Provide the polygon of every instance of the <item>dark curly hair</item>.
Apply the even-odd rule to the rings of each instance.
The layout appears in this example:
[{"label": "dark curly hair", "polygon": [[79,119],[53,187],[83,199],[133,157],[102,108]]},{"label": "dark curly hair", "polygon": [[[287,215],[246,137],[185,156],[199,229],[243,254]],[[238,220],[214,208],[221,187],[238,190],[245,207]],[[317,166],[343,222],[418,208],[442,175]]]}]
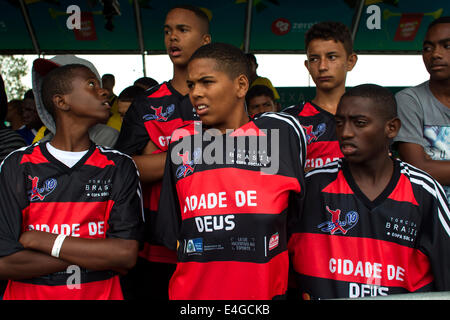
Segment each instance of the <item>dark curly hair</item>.
[{"label": "dark curly hair", "polygon": [[353,42],[349,28],[344,24],[340,22],[327,21],[325,22],[321,22],[314,25],[306,32],[305,37],[305,51],[307,51],[309,43],[313,40],[317,39],[328,40],[333,40],[337,42],[341,42],[346,50],[347,55],[353,54]]}]

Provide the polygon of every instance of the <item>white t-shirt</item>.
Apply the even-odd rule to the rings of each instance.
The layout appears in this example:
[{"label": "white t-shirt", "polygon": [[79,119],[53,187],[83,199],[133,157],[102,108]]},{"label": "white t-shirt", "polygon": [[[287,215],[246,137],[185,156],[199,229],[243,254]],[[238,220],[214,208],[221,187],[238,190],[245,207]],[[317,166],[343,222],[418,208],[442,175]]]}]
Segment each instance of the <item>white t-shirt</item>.
[{"label": "white t-shirt", "polygon": [[47,149],[51,155],[64,164],[71,168],[72,167],[89,151],[89,149],[84,151],[77,152],[65,151],[54,148],[50,143],[51,142],[47,142],[46,145]]}]

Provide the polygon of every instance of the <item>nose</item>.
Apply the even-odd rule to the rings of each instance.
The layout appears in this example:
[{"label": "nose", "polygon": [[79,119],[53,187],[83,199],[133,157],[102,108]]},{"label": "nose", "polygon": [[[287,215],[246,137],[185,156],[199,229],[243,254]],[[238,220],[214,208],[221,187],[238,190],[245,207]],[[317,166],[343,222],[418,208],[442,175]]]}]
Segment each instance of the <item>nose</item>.
[{"label": "nose", "polygon": [[99,94],[101,97],[105,97],[105,99],[108,95],[108,90],[104,89],[105,88],[100,88],[99,90]]},{"label": "nose", "polygon": [[337,127],[338,135],[339,136],[340,136],[342,140],[345,140],[353,137],[354,135],[354,133],[351,125],[350,122],[346,121],[338,128]]},{"label": "nose", "polygon": [[321,60],[320,58],[319,66],[319,70],[323,71],[328,70],[328,64],[327,59],[323,58]]}]

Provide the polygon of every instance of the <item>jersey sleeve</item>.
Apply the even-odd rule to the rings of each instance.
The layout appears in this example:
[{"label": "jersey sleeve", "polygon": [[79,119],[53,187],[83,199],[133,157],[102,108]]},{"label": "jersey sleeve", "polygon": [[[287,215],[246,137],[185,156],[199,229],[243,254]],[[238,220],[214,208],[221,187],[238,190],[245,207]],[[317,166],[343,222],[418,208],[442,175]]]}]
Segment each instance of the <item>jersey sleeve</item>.
[{"label": "jersey sleeve", "polygon": [[162,184],[158,210],[156,214],[152,228],[153,234],[156,242],[172,250],[176,250],[177,246],[177,242],[179,234],[181,222],[181,212],[179,206],[179,201],[176,188],[176,184],[174,174],[172,171],[171,157],[170,157],[173,145],[171,144],[168,151],[166,161]]},{"label": "jersey sleeve", "polygon": [[412,92],[406,91],[400,91],[395,96],[398,108],[398,115],[401,121],[401,127],[398,134],[394,139],[395,142],[405,142],[418,144],[424,146],[426,145],[423,134],[423,119],[424,115],[423,110],[418,101],[414,96]]},{"label": "jersey sleeve", "polygon": [[435,286],[438,291],[450,291],[450,208],[442,188],[436,181],[435,186],[431,197],[431,203],[428,208],[424,207],[424,211],[423,224],[419,241],[419,249],[427,255],[430,261],[434,279]]},{"label": "jersey sleeve", "polygon": [[20,168],[18,168],[19,158],[14,154],[7,157],[0,165],[0,184],[1,188],[0,197],[0,257],[7,256],[24,249],[22,245],[18,241],[21,233],[22,217],[22,212],[28,205],[28,195],[27,197],[25,182]]},{"label": "jersey sleeve", "polygon": [[125,158],[116,172],[116,176],[113,185],[113,199],[114,203],[112,207],[108,221],[109,227],[106,236],[112,238],[119,238],[142,241],[143,237],[143,226],[144,218],[143,214],[142,193],[136,166],[131,159]]},{"label": "jersey sleeve", "polygon": [[114,148],[123,153],[130,155],[140,154],[141,152],[150,140],[149,136],[145,127],[144,122],[140,113],[140,109],[144,103],[144,97],[141,97],[134,100],[130,106],[124,117],[121,128],[120,133]]}]

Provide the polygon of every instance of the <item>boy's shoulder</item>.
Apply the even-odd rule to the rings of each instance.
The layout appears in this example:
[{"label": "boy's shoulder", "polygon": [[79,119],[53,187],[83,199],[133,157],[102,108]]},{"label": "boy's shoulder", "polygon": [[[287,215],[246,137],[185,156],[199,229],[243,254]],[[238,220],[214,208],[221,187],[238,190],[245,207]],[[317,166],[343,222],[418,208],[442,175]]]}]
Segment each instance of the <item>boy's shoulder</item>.
[{"label": "boy's shoulder", "polygon": [[200,121],[193,121],[180,127],[174,130],[171,137],[170,142],[170,144],[176,143],[186,137],[197,135],[202,133],[202,125]]}]

